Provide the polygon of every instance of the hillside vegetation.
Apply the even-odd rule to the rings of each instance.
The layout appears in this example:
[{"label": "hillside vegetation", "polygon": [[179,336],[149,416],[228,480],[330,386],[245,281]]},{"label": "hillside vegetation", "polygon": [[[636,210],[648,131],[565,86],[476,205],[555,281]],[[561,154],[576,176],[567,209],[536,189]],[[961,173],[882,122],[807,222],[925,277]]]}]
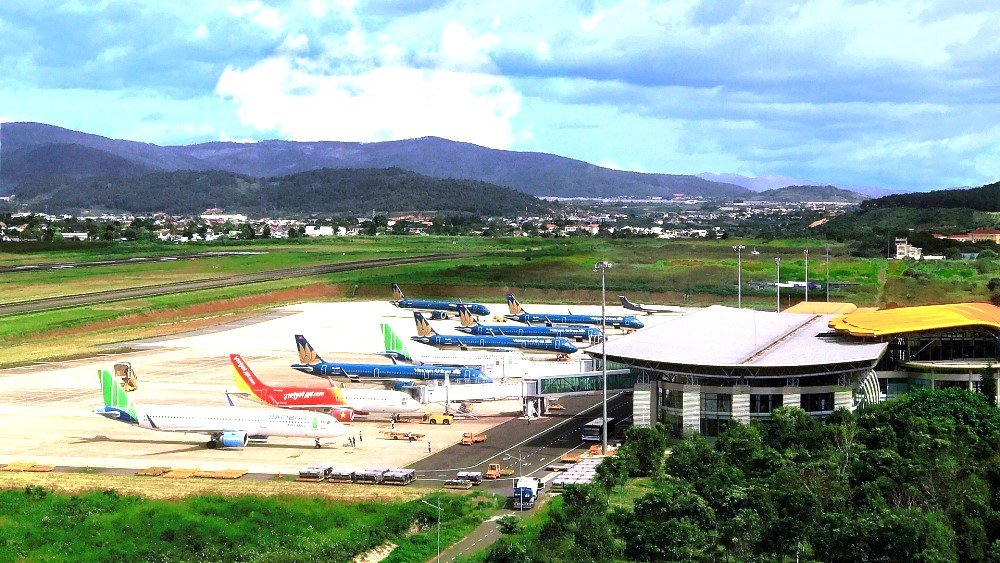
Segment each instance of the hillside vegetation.
[{"label": "hillside vegetation", "polygon": [[370,214],[374,209],[383,212],[418,211],[449,211],[491,216],[537,213],[552,206],[538,199],[510,189],[475,181],[433,178],[396,168],[377,169],[317,170],[275,178],[259,179],[230,172],[212,171],[187,171],[157,172],[126,178],[48,176],[26,179],[18,189],[18,197],[50,212],[71,212],[79,210],[123,211],[141,213],[199,214],[208,208],[223,207],[230,212],[243,212],[257,216],[281,214],[336,213]]},{"label": "hillside vegetation", "polygon": [[[38,123],[0,123],[0,171],[5,185],[14,187],[25,178],[58,177],[76,177],[102,167],[94,163],[106,162],[110,164],[99,176],[128,177],[133,170],[175,171],[180,170],[219,170],[252,177],[271,177],[322,169],[399,168],[431,177],[487,182],[538,196],[581,197],[633,196],[670,196],[675,193],[725,199],[749,196],[754,192],[742,187],[688,175],[654,174],[615,170],[552,154],[499,150],[435,137],[371,143],[339,142],[297,142],[273,140],[251,143],[214,142],[187,146],[160,146],[132,141],[112,139]],[[82,149],[88,149],[91,163],[81,161]],[[220,201],[217,206],[228,206],[228,202]]]},{"label": "hillside vegetation", "polygon": [[1000,211],[1000,182],[974,188],[941,190],[923,193],[898,194],[869,200],[862,203],[859,209],[863,212],[878,209],[904,207],[913,208],[965,208],[979,211],[994,212]]}]

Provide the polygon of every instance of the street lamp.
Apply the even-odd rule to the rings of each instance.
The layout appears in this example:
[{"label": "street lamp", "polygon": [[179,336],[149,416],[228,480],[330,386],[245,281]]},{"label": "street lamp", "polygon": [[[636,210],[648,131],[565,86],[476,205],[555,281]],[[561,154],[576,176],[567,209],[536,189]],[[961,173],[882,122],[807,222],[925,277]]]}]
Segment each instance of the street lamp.
[{"label": "street lamp", "polygon": [[809,287],[808,276],[808,256],[809,252],[808,249],[804,249],[805,263],[805,301],[808,302],[808,291]]},{"label": "street lamp", "polygon": [[738,308],[742,308],[742,293],[741,270],[741,255],[743,250],[745,250],[745,245],[735,245],[731,248],[737,253],[738,259]]},{"label": "street lamp", "polygon": [[607,455],[607,380],[606,349],[606,315],[605,311],[606,305],[606,288],[605,281],[607,269],[612,267],[611,263],[602,260],[594,265],[594,271],[600,271],[602,283],[602,307],[601,312],[602,324],[602,350],[601,354],[602,360],[602,387],[603,391],[602,400],[602,455]]},{"label": "street lamp", "polygon": [[780,312],[780,266],[781,258],[776,256],[774,260],[776,265],[776,312]]},{"label": "street lamp", "polygon": [[434,508],[438,509],[437,528],[437,562],[440,563],[441,558],[440,541],[441,507],[428,502],[422,499],[420,499],[423,503]]}]

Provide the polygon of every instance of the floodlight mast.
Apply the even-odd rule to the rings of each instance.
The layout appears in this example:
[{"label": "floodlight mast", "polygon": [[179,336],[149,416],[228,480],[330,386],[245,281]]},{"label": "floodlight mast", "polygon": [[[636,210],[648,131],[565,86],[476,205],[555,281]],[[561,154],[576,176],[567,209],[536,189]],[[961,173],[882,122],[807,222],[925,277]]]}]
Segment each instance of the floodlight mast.
[{"label": "floodlight mast", "polygon": [[807,303],[809,299],[808,294],[809,285],[808,278],[808,259],[809,251],[810,250],[806,249],[803,251],[805,259],[805,300]]},{"label": "floodlight mast", "polygon": [[606,333],[606,282],[605,284],[606,271],[614,265],[604,260],[595,264],[594,271],[600,271],[602,284],[602,307],[601,311],[602,323],[602,350],[601,354],[602,362],[602,455],[607,455],[607,390]]},{"label": "floodlight mast", "polygon": [[741,270],[741,255],[743,250],[745,250],[745,245],[735,245],[731,248],[737,253],[738,259],[738,308],[742,308],[742,293]]},{"label": "floodlight mast", "polygon": [[437,563],[440,563],[441,558],[440,557],[441,553],[440,544],[440,529],[441,507],[433,504],[422,499],[420,499],[423,503],[434,508],[438,509],[437,528]]},{"label": "floodlight mast", "polygon": [[776,312],[780,312],[780,266],[781,258],[776,256],[774,260],[776,265]]}]

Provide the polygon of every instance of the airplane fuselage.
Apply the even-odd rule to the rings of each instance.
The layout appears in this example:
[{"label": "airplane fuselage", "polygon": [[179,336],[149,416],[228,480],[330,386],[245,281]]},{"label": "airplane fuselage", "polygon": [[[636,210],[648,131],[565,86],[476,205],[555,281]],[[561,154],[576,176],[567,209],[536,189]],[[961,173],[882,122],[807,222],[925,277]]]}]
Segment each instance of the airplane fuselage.
[{"label": "airplane fuselage", "polygon": [[136,420],[117,408],[106,407],[104,411],[116,410],[120,421],[136,424],[140,427],[153,430],[212,434],[235,433],[258,436],[327,438],[345,434],[344,426],[327,414],[315,412],[302,412],[262,408],[220,407],[194,407],[149,405],[136,409]]},{"label": "airplane fuselage", "polygon": [[326,388],[306,387],[269,387],[262,390],[255,390],[254,394],[263,401],[274,406],[289,408],[329,409],[338,407],[349,408],[360,413],[393,413],[412,412],[420,409],[420,404],[407,394],[398,391],[371,389]]},{"label": "airplane fuselage", "polygon": [[292,368],[312,375],[355,378],[386,379],[443,380],[447,377],[452,383],[492,383],[492,379],[484,374],[481,370],[469,367],[399,364],[353,364],[326,362],[321,362],[314,364],[292,364]]},{"label": "airplane fuselage", "polygon": [[632,315],[607,315],[603,317],[599,315],[546,314],[536,314],[523,313],[515,315],[508,314],[504,317],[523,323],[548,324],[580,324],[601,326],[603,323],[607,326],[618,328],[637,329],[643,328],[644,324]]},{"label": "airplane fuselage", "polygon": [[455,327],[458,331],[477,336],[536,336],[561,337],[575,340],[581,342],[600,342],[603,333],[600,329],[577,325],[543,326],[509,325],[483,325],[477,324],[469,327]]},{"label": "airplane fuselage", "polygon": [[567,338],[555,337],[527,336],[497,336],[447,335],[435,334],[430,336],[412,336],[411,340],[440,348],[456,348],[460,349],[501,347],[514,348],[540,353],[549,353],[565,355],[572,354],[578,350]]},{"label": "airplane fuselage", "polygon": [[466,307],[472,314],[479,316],[489,315],[490,311],[485,305],[474,303],[468,303],[444,301],[410,299],[405,298],[401,300],[392,301],[392,304],[399,308],[406,309],[424,311],[441,311],[458,313],[462,306]]}]

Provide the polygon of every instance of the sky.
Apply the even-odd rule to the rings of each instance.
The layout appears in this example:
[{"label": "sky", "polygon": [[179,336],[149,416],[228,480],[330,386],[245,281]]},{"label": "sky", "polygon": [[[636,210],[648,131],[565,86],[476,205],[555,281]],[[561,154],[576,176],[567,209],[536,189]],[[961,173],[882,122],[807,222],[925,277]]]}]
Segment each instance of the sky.
[{"label": "sky", "polygon": [[3,0],[0,4],[0,122],[35,121],[116,138],[171,145],[218,140],[379,141],[434,136],[500,149],[552,153],[616,169],[675,174],[734,173],[750,176],[781,176],[830,184],[915,190],[984,185],[1000,178],[1000,7],[994,0],[813,0],[547,1],[342,0]]}]

